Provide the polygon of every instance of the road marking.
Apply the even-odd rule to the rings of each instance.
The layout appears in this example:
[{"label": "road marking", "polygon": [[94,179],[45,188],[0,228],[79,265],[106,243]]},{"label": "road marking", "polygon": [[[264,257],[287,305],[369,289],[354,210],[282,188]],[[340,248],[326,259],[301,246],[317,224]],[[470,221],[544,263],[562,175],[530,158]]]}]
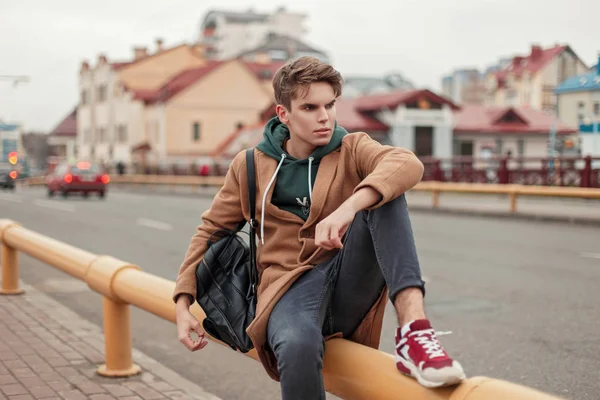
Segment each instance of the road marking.
[{"label": "road marking", "polygon": [[0,196],[0,200],[8,201],[12,202],[21,203],[23,202],[22,199],[21,199],[17,197],[10,197]]},{"label": "road marking", "polygon": [[165,231],[169,231],[173,230],[173,228],[170,224],[150,219],[142,218],[140,218],[135,222],[139,225],[156,229]]},{"label": "road marking", "polygon": [[41,207],[58,210],[72,212],[76,211],[74,205],[70,204],[63,204],[56,201],[46,200],[35,199],[34,201],[33,199],[33,204]]},{"label": "road marking", "polygon": [[591,258],[600,259],[600,254],[596,253],[581,253],[580,256],[584,258]]}]

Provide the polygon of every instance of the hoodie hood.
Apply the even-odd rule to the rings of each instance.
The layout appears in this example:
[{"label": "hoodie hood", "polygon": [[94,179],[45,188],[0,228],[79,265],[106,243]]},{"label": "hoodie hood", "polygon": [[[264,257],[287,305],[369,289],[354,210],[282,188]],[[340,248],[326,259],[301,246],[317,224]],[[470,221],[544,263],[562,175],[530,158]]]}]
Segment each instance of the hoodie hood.
[{"label": "hoodie hood", "polygon": [[316,177],[320,160],[328,154],[340,147],[344,136],[349,133],[335,122],[332,136],[330,141],[326,146],[317,147],[307,159],[296,159],[283,150],[283,142],[291,136],[288,127],[280,121],[278,117],[273,117],[266,125],[264,131],[264,139],[258,144],[257,148],[278,161],[278,165],[266,188],[262,201],[261,230],[261,242],[264,243],[264,213],[267,194],[274,183],[275,185],[271,199],[271,203],[281,209],[292,213],[306,221],[309,215],[312,201],[312,190]]},{"label": "hoodie hood", "polygon": [[320,159],[340,146],[343,138],[348,132],[343,128],[337,125],[337,122],[335,122],[331,139],[327,145],[316,148],[311,155],[307,159],[301,160],[296,159],[288,154],[283,149],[283,144],[286,139],[290,137],[290,133],[288,127],[280,121],[277,116],[269,120],[266,125],[264,131],[264,139],[258,144],[257,148],[266,154],[278,160],[281,159],[282,154],[286,154],[286,159],[285,163],[295,162],[299,162],[303,164],[307,163],[309,158],[313,157],[313,163],[318,163]]}]

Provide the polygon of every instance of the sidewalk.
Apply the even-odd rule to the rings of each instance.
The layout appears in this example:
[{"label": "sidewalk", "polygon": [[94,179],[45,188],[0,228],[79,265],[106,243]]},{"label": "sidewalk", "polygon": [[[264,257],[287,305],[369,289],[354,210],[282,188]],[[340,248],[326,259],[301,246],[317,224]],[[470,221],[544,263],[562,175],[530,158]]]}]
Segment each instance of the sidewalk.
[{"label": "sidewalk", "polygon": [[472,194],[452,193],[440,193],[439,200],[439,208],[435,209],[432,206],[432,194],[428,192],[409,191],[406,196],[410,210],[466,215],[495,217],[532,220],[561,222],[600,226],[600,200],[590,199],[537,197],[523,196],[517,197],[517,213],[510,212],[510,201],[507,195]]},{"label": "sidewalk", "polygon": [[0,400],[32,400],[36,399],[59,400],[219,400],[217,398],[149,357],[134,349],[133,354],[134,362],[142,368],[142,373],[130,378],[106,378],[96,374],[97,367],[104,362],[104,342],[101,328],[81,319],[78,315],[46,295],[21,282],[24,294],[16,296],[0,296]]}]

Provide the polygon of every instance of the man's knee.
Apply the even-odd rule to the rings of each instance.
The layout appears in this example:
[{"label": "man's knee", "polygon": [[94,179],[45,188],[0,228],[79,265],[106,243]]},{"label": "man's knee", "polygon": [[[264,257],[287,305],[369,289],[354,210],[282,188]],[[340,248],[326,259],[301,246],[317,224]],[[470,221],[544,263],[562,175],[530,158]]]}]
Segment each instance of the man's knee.
[{"label": "man's knee", "polygon": [[280,368],[285,368],[286,363],[292,363],[296,365],[303,363],[313,364],[322,362],[324,348],[322,332],[315,326],[311,324],[305,324],[297,327],[291,326],[287,327],[278,332],[277,337],[272,344]]}]

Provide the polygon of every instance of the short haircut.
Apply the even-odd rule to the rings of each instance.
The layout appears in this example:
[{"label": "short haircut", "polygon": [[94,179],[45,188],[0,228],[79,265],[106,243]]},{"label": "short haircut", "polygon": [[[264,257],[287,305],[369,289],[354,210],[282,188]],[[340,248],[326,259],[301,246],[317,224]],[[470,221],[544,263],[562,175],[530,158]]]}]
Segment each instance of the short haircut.
[{"label": "short haircut", "polygon": [[306,92],[309,88],[310,84],[318,82],[325,82],[331,85],[336,98],[342,94],[342,75],[330,65],[322,62],[316,57],[305,56],[288,62],[277,70],[273,79],[273,86],[275,99],[277,103],[283,105],[289,110],[291,109],[291,101],[299,97],[299,90]]}]

